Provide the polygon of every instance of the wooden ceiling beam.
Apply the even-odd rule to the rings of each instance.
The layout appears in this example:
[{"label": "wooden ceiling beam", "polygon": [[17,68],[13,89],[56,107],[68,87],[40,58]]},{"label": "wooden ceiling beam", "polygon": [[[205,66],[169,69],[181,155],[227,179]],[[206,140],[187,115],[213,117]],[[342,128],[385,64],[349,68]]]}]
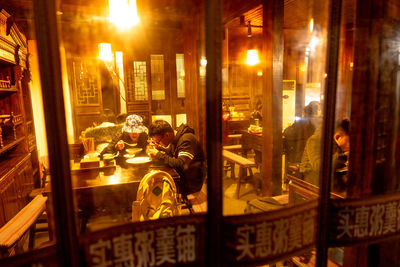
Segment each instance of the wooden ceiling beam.
[{"label": "wooden ceiling beam", "polygon": [[239,0],[224,0],[223,3],[223,8],[222,21],[224,25],[233,19],[240,16],[248,11],[257,7],[261,4],[260,0],[245,0],[247,1]]}]

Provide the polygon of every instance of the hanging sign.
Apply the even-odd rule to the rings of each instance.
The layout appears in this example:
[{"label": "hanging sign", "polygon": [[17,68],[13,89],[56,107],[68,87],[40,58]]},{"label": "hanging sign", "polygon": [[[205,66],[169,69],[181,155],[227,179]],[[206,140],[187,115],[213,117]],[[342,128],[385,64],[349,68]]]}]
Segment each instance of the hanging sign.
[{"label": "hanging sign", "polygon": [[328,228],[328,242],[330,246],[340,246],[351,245],[359,242],[363,244],[376,242],[400,236],[400,194],[395,194],[383,196],[371,197],[367,199],[348,200],[339,199],[331,200],[330,204]]},{"label": "hanging sign", "polygon": [[87,234],[84,238],[84,242],[86,261],[86,266],[153,266],[176,265],[204,265],[205,227],[205,215],[195,215],[188,217],[176,217],[168,219],[128,224],[99,231]]},{"label": "hanging sign", "polygon": [[230,266],[243,266],[250,264],[262,263],[264,264],[294,255],[298,255],[303,251],[311,249],[315,243],[317,207],[317,199],[304,204],[289,207],[266,213],[249,216],[250,215],[238,216],[224,217],[223,231],[223,259],[224,263]]}]

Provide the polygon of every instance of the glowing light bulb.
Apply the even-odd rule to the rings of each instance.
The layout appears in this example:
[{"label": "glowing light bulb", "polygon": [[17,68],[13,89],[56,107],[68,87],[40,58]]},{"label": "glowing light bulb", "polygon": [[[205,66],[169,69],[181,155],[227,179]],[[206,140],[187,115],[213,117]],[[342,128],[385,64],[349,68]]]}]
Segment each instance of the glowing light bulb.
[{"label": "glowing light bulb", "polygon": [[252,49],[247,51],[247,59],[246,63],[251,66],[253,66],[259,63],[260,61],[258,55],[258,50],[254,49]]},{"label": "glowing light bulb", "polygon": [[121,30],[126,30],[139,23],[140,19],[138,15],[137,10],[136,0],[109,0],[109,21],[117,26]]}]

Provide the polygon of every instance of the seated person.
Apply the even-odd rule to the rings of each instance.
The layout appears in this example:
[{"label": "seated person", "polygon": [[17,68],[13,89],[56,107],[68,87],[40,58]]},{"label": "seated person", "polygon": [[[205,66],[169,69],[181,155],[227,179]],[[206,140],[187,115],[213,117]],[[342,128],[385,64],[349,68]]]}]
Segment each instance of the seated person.
[{"label": "seated person", "polygon": [[204,154],[201,146],[195,135],[193,129],[184,124],[179,127],[176,132],[174,131],[169,123],[163,120],[156,120],[149,128],[149,135],[151,138],[147,151],[150,156],[158,160],[175,169],[181,177],[180,191],[183,196],[195,193],[200,191],[202,187],[204,178]]},{"label": "seated person", "polygon": [[117,115],[116,118],[116,122],[117,124],[121,124],[125,123],[127,116],[127,114],[125,113],[121,113]]},{"label": "seated person", "polygon": [[313,118],[319,117],[320,105],[317,101],[311,101],[305,108],[304,106],[303,115],[301,119],[297,120],[291,125],[284,130],[283,135],[283,150],[285,157],[286,165],[291,164],[296,164],[300,163],[307,140],[313,135],[317,126]]},{"label": "seated person", "polygon": [[126,119],[125,123],[120,134],[113,139],[110,143],[100,154],[109,153],[115,154],[118,151],[122,151],[130,147],[129,145],[136,145],[131,147],[142,148],[142,152],[143,154],[146,150],[148,136],[147,133],[148,129],[143,125],[143,120],[140,116],[136,115],[129,115]]},{"label": "seated person", "polygon": [[340,193],[345,191],[347,183],[348,178],[347,174],[348,168],[348,155],[350,150],[350,146],[349,127],[350,121],[347,119],[343,119],[337,127],[334,136],[335,144],[334,149],[335,153],[333,157],[333,166],[334,174],[332,182],[332,191]]},{"label": "seated person", "polygon": [[104,109],[100,117],[100,121],[95,123],[93,127],[89,127],[83,131],[81,133],[80,139],[83,140],[87,138],[93,138],[96,146],[96,151],[100,153],[116,136],[120,135],[121,131],[122,125],[115,124],[115,117],[112,111],[108,109]]},{"label": "seated person", "polygon": [[314,134],[316,128],[320,123],[321,114],[320,103],[316,101],[311,101],[308,105],[304,107],[303,111],[302,118],[297,120],[291,125],[284,130],[282,136],[283,148],[283,152],[285,155],[285,178],[288,173],[297,176],[301,176],[298,171],[300,162],[301,164],[302,157],[306,144],[307,140]]},{"label": "seated person", "polygon": [[250,124],[253,125],[261,126],[262,118],[262,104],[260,100],[258,100],[256,104],[256,108],[255,109],[251,115],[250,120]]},{"label": "seated person", "polygon": [[[344,119],[339,124],[334,133],[334,145],[333,166],[332,166],[334,174],[332,191],[343,191],[348,178],[343,175],[347,173],[347,156],[350,147],[349,136],[349,119]],[[300,170],[303,174],[304,180],[319,187],[320,162],[321,160],[321,127],[318,127],[313,135],[307,141],[300,166]]]}]

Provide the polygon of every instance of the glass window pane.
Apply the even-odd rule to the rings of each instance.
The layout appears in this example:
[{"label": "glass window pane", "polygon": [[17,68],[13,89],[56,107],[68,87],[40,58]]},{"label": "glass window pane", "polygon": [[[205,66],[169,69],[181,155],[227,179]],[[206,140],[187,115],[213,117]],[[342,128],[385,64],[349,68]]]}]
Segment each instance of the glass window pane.
[{"label": "glass window pane", "polygon": [[[281,248],[285,252],[301,247],[315,237],[312,225],[316,226],[316,206],[305,211],[299,208],[305,203],[317,205],[320,182],[319,171],[322,155],[320,147],[322,138],[321,134],[324,96],[326,50],[329,13],[328,6],[317,0],[311,2],[299,0],[288,2],[271,1],[245,10],[224,24],[225,37],[222,43],[223,113],[223,213],[228,221],[231,215],[247,215],[265,213],[265,217],[256,221],[255,217],[236,228],[237,244],[249,242],[249,246],[255,245],[247,251],[237,249],[238,259],[245,264],[246,260],[259,259],[268,259],[268,247],[275,253]],[[269,219],[268,213],[282,209],[281,218]],[[277,235],[287,239],[288,246],[283,248]],[[306,253],[298,255],[301,259],[315,254],[315,249]],[[298,230],[285,232],[285,227]]]},{"label": "glass window pane", "polygon": [[152,99],[155,100],[165,100],[165,91],[164,70],[164,56],[162,55],[151,55],[151,71],[152,93]]},{"label": "glass window pane", "polygon": [[[185,6],[180,6],[175,3],[169,3],[162,7],[154,1],[149,1],[137,8],[140,23],[125,30],[114,19],[110,22],[109,13],[118,8],[118,17],[123,17],[125,11],[115,6],[122,1],[110,1],[109,5],[98,9],[91,1],[84,8],[70,9],[63,5],[60,15],[62,56],[68,65],[63,74],[66,81],[65,90],[71,92],[72,99],[66,100],[65,106],[71,110],[68,116],[72,135],[69,141],[71,149],[70,162],[72,181],[72,189],[75,199],[79,233],[88,233],[133,221],[140,221],[168,215],[153,212],[152,206],[145,206],[143,199],[153,197],[158,199],[155,203],[160,206],[160,197],[176,196],[173,215],[190,215],[190,209],[177,210],[186,205],[181,197],[185,188],[180,182],[184,182],[182,166],[169,165],[168,161],[154,158],[150,159],[147,149],[148,141],[153,142],[151,148],[163,149],[155,140],[159,141],[157,135],[150,141],[151,125],[157,120],[164,120],[174,130],[181,134],[177,126],[190,121],[189,126],[194,129],[196,140],[202,138],[202,143],[196,143],[196,152],[188,151],[169,153],[170,158],[186,155],[189,160],[193,154],[204,165],[205,159],[201,149],[206,146],[205,139],[205,120],[200,120],[200,111],[193,109],[186,111],[184,97],[191,93],[193,97],[191,106],[204,110],[204,99],[199,99],[204,93],[204,89],[200,84],[189,89],[184,87],[185,72],[183,59],[189,52],[183,44],[183,33],[200,26],[203,20],[194,2],[190,1]],[[175,194],[169,194],[163,191],[168,185],[152,183],[153,189],[146,191],[144,185],[152,170],[164,171],[173,178],[171,189]],[[193,11],[193,23],[184,28],[179,14],[186,14]],[[188,57],[188,61],[194,68],[188,72],[194,77],[198,74],[196,65],[200,64],[197,59]],[[197,177],[196,193],[202,189],[204,173],[201,168],[201,177]],[[198,45],[203,42],[200,35],[193,35],[191,43]],[[201,51],[202,46],[192,48]],[[201,201],[206,204],[206,196]],[[148,208],[150,213],[142,212]],[[167,134],[176,134],[173,130]],[[193,132],[189,128],[187,133]]]},{"label": "glass window pane", "polygon": [[176,54],[176,63],[177,83],[177,97],[180,98],[184,98],[185,96],[185,78],[184,59],[184,55],[182,54]]},{"label": "glass window pane", "polygon": [[134,70],[135,90],[135,99],[138,100],[148,100],[147,76],[146,67],[146,62],[144,61],[134,61]]}]

